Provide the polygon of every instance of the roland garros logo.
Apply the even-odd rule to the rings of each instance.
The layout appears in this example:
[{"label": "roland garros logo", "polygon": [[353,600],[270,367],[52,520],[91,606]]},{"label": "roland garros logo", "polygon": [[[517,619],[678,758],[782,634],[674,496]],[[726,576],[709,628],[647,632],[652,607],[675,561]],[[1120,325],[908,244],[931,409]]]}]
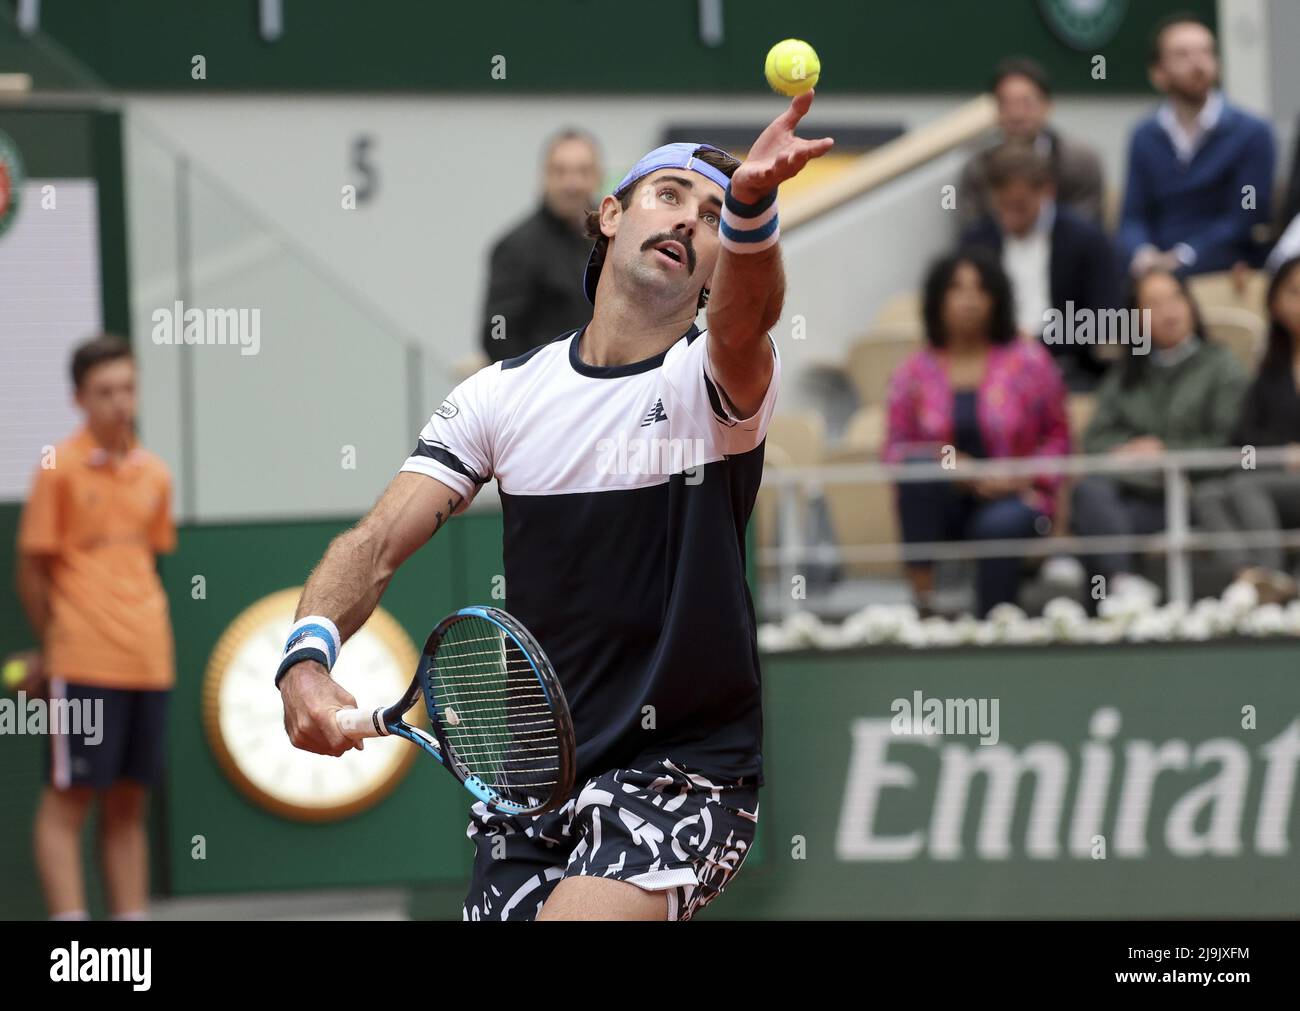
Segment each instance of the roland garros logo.
[{"label": "roland garros logo", "polygon": [[4,234],[16,216],[19,205],[24,178],[23,166],[17,147],[8,135],[0,130],[0,235]]}]

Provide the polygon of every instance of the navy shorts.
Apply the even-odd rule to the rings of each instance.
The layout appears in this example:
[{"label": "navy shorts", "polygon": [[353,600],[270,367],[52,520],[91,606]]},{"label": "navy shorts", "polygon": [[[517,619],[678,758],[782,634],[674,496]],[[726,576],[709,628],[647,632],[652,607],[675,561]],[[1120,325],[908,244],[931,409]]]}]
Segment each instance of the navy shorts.
[{"label": "navy shorts", "polygon": [[489,812],[481,801],[473,805],[467,834],[477,849],[463,920],[533,920],[560,879],[582,875],[606,877],[667,894],[669,920],[687,920],[721,893],[742,864],[754,840],[758,815],[757,785],[749,781],[717,782],[665,759],[642,770],[614,770],[586,781],[560,810],[537,816],[511,816]]},{"label": "navy shorts", "polygon": [[[51,747],[47,753],[48,782],[58,790],[78,785],[103,790],[122,780],[129,780],[145,786],[158,786],[161,782],[164,764],[169,691],[126,690],[67,683],[60,679],[50,679],[50,700],[65,699],[74,704],[80,718],[80,726],[72,718],[62,727],[50,726]],[[51,723],[57,709],[51,706]],[[59,729],[76,731],[71,733],[58,733]]]}]

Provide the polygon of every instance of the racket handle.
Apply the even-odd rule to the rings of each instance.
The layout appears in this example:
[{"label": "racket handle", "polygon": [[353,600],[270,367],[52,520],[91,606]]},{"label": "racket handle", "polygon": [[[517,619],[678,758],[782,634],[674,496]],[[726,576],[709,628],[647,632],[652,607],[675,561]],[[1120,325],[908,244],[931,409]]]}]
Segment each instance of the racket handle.
[{"label": "racket handle", "polygon": [[380,729],[383,725],[383,706],[373,711],[350,708],[341,709],[336,712],[336,719],[342,732],[352,740],[359,740],[386,735],[386,730]]}]

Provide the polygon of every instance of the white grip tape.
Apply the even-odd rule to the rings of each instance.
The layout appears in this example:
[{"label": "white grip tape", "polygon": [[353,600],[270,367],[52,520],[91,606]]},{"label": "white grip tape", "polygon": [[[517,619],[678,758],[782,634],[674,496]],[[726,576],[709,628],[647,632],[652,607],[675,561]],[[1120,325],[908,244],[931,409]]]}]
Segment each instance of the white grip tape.
[{"label": "white grip tape", "polygon": [[350,708],[338,710],[335,717],[342,732],[351,739],[356,740],[385,736],[387,732],[383,728],[382,714],[384,709],[381,707],[372,711]]}]

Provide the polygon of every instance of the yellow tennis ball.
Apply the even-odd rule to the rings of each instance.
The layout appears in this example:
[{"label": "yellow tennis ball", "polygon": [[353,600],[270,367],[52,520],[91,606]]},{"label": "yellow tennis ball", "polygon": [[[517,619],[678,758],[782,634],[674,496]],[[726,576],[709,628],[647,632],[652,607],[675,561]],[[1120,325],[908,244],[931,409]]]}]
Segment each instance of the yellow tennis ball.
[{"label": "yellow tennis ball", "polygon": [[24,661],[15,659],[4,664],[2,676],[4,687],[8,690],[16,689],[26,676],[26,665]]},{"label": "yellow tennis ball", "polygon": [[765,63],[765,76],[770,86],[778,93],[793,97],[812,89],[817,84],[820,73],[820,61],[814,49],[806,42],[796,39],[786,39],[773,46],[768,52]]}]

